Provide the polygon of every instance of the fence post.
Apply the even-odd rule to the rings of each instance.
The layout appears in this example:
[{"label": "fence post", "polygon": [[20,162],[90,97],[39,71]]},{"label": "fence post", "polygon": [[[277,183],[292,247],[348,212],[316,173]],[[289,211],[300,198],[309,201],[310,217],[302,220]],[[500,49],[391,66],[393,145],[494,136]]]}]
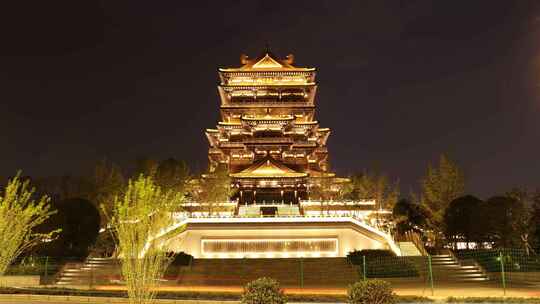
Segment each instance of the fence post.
[{"label": "fence post", "polygon": [[366,278],[366,259],[365,255],[362,256],[363,266],[363,279],[365,282]]},{"label": "fence post", "polygon": [[46,285],[49,285],[48,278],[48,256],[45,257],[44,274],[44,281]]},{"label": "fence post", "polygon": [[432,297],[434,294],[433,274],[432,267],[432,262],[431,255],[428,255],[428,271],[430,284],[431,292]]},{"label": "fence post", "polygon": [[[90,268],[90,272],[89,285],[89,289],[93,289],[94,285],[94,271],[93,264],[88,264],[88,265]],[[84,263],[83,266],[84,268]],[[86,265],[86,262],[85,263]]]},{"label": "fence post", "polygon": [[505,274],[504,261],[504,257],[502,251],[500,251],[499,257],[501,269],[501,277],[503,289],[503,293],[505,297],[506,295],[506,281]]},{"label": "fence post", "polygon": [[303,258],[300,258],[300,287],[303,288],[304,286],[304,271],[303,262]]}]

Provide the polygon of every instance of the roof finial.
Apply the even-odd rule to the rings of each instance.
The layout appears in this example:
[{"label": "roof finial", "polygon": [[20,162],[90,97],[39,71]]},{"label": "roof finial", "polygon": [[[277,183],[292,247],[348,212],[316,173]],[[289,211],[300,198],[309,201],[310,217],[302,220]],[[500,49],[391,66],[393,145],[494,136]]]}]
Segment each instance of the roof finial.
[{"label": "roof finial", "polygon": [[269,42],[268,39],[265,43],[265,53],[268,54],[270,53],[270,49]]},{"label": "roof finial", "polygon": [[248,63],[249,63],[249,59],[247,55],[245,54],[241,54],[240,57],[240,61],[242,65],[244,65]]}]

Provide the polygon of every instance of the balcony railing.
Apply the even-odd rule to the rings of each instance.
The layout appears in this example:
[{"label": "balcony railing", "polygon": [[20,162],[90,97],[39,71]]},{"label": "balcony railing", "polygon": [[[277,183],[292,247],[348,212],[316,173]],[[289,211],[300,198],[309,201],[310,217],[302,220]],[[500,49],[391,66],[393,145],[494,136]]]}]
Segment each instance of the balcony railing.
[{"label": "balcony railing", "polygon": [[273,137],[266,137],[264,138],[253,138],[245,139],[244,142],[246,144],[252,144],[277,143],[291,144],[295,141],[291,138],[285,137],[271,138]]},{"label": "balcony railing", "polygon": [[220,145],[220,147],[225,148],[243,148],[245,146],[244,143],[240,142],[221,142]]},{"label": "balcony railing", "polygon": [[233,101],[222,104],[222,108],[245,107],[314,107],[314,104],[312,102],[304,101],[289,101],[283,100],[279,101],[275,101],[256,99],[258,100],[240,101]]}]

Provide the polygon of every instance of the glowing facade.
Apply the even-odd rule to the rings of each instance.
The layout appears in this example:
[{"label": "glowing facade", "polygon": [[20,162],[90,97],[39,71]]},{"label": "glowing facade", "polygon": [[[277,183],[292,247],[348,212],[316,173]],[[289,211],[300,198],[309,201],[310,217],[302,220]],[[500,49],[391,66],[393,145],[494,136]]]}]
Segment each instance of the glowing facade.
[{"label": "glowing facade", "polygon": [[308,198],[310,190],[316,183],[314,179],[334,176],[328,171],[326,143],[331,130],[327,128],[321,128],[315,118],[316,72],[315,68],[294,68],[292,55],[281,61],[268,52],[251,61],[246,55],[241,56],[242,67],[238,68],[219,68],[220,83],[218,89],[221,100],[220,110],[221,120],[215,129],[207,129],[206,134],[210,144],[209,154],[210,172],[222,165],[227,168],[238,190],[236,196],[240,204],[265,203],[295,203]]}]

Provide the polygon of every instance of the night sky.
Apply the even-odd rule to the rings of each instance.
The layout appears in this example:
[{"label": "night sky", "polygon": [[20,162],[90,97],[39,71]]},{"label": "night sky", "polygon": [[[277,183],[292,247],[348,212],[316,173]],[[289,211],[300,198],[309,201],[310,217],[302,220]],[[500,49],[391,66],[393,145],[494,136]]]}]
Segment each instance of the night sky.
[{"label": "night sky", "polygon": [[97,161],[106,158],[128,168],[139,157],[186,159],[196,171],[206,169],[208,144],[203,131],[216,125],[218,118],[217,67],[239,66],[240,53],[258,56],[268,41],[271,51],[283,57],[291,52],[295,55],[297,65],[318,68],[317,117],[323,127],[332,128],[329,146],[332,168],[342,176],[368,168],[382,171],[399,181],[404,194],[417,185],[428,163],[437,161],[439,154],[446,153],[464,169],[467,179],[467,191],[482,197],[504,192],[514,186],[539,187],[540,180],[540,7],[532,1],[381,1],[94,1],[50,1],[26,2],[0,8],[0,176],[10,176],[20,168],[28,176],[87,175]]}]

